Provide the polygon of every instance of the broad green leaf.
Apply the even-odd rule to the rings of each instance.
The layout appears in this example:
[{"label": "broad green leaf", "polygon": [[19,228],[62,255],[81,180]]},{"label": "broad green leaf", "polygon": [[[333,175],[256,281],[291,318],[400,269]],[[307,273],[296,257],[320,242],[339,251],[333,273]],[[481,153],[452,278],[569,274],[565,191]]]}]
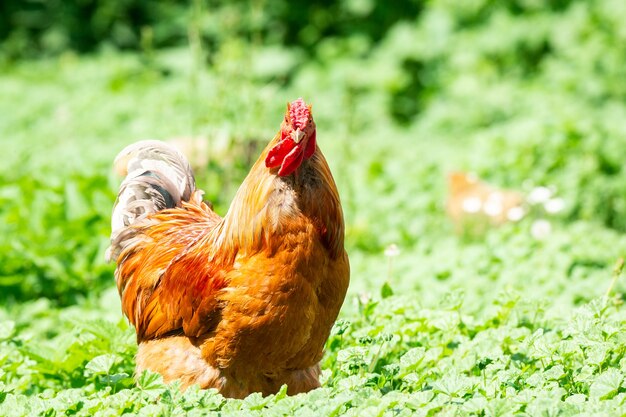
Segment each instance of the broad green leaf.
[{"label": "broad green leaf", "polygon": [[104,354],[94,358],[85,365],[85,372],[88,374],[108,374],[115,363],[119,362],[121,358],[115,354]]},{"label": "broad green leaf", "polygon": [[425,349],[420,347],[421,348],[413,348],[405,352],[400,358],[400,366],[404,372],[410,372],[416,368],[421,364],[425,357]]},{"label": "broad green leaf", "polygon": [[160,374],[154,373],[144,370],[140,375],[137,380],[138,386],[142,392],[151,398],[155,398],[159,395],[165,391],[166,387],[163,383],[163,379]]},{"label": "broad green leaf", "polygon": [[618,369],[611,368],[597,376],[589,388],[590,396],[598,398],[609,398],[618,392],[621,386],[624,378],[623,374]]}]

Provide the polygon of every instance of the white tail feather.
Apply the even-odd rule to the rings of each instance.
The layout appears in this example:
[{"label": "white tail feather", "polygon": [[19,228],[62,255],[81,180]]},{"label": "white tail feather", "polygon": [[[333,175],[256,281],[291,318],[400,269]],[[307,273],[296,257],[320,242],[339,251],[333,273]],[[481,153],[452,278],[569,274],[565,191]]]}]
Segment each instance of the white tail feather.
[{"label": "white tail feather", "polygon": [[112,231],[111,236],[111,246],[107,252],[107,260],[116,259],[123,247],[123,238],[129,234],[123,232],[127,227],[149,215],[164,209],[179,206],[182,201],[188,201],[195,190],[195,182],[191,167],[186,157],[174,147],[163,142],[154,140],[148,140],[135,143],[124,148],[115,159],[114,166],[117,173],[127,176],[122,183],[113,211],[111,222]]}]

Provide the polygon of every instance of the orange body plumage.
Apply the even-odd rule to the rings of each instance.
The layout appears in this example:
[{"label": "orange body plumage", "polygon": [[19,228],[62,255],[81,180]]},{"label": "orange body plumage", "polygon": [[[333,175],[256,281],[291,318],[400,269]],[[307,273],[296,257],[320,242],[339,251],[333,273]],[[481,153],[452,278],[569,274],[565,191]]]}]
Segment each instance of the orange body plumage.
[{"label": "orange body plumage", "polygon": [[[130,173],[122,186],[114,214],[112,241],[109,257],[117,262],[116,278],[124,312],[136,329],[138,343],[137,372],[148,369],[162,374],[166,382],[179,379],[184,387],[197,383],[203,388],[216,388],[225,396],[241,398],[252,392],[275,393],[285,383],[289,394],[305,392],[319,386],[319,365],[324,345],[344,299],[349,279],[349,263],[344,247],[344,221],[337,190],[325,158],[315,143],[315,126],[309,113],[293,112],[294,106],[305,105],[301,100],[290,104],[291,112],[305,121],[293,121],[288,110],[280,131],[263,152],[240,187],[227,214],[222,218],[202,201],[184,157],[171,148],[153,141],[128,147],[118,158]],[[286,161],[281,168],[275,160],[284,156]]]}]

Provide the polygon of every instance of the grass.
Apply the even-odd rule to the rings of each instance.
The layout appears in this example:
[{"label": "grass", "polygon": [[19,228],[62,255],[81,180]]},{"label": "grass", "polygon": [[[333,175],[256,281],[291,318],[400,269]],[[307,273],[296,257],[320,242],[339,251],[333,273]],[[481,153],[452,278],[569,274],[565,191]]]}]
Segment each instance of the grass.
[{"label": "grass", "polygon": [[[626,253],[623,152],[625,145],[623,93],[626,89],[613,43],[620,35],[618,22],[596,1],[589,13],[574,5],[555,21],[552,10],[521,17],[497,16],[481,25],[451,29],[449,42],[428,51],[407,49],[407,36],[429,37],[444,9],[430,10],[415,28],[400,24],[369,55],[349,54],[361,48],[358,39],[330,41],[321,49],[325,57],[307,62],[289,49],[254,48],[235,38],[216,54],[211,69],[200,69],[187,49],[156,51],[149,56],[104,51],[89,57],[65,53],[60,58],[7,65],[0,81],[0,142],[5,150],[0,173],[0,403],[1,415],[316,415],[393,416],[626,415],[626,317],[623,302],[626,292],[619,263]],[[223,214],[259,146],[271,138],[280,121],[285,101],[301,96],[314,103],[319,142],[337,180],[347,220],[347,242],[352,268],[351,288],[323,359],[323,388],[304,395],[251,396],[244,400],[227,400],[212,391],[180,390],[162,384],[157,375],[145,374],[133,378],[134,332],[122,317],[110,266],[103,261],[109,233],[109,217],[119,180],[110,172],[111,159],[125,144],[144,138],[208,137],[208,161],[198,173],[198,183]],[[526,191],[540,185],[552,187],[565,202],[564,212],[550,218],[551,232],[542,238],[533,237],[532,224],[545,213],[535,212],[520,222],[488,230],[483,236],[458,237],[445,213],[446,173],[458,169],[475,171],[494,184]],[[418,91],[402,89],[408,81],[401,69],[418,60],[432,83]],[[545,41],[551,46],[539,64],[526,68],[530,61],[520,46]],[[405,94],[417,94],[422,104],[414,117],[406,119]],[[483,40],[505,23],[512,29],[490,43]],[[289,83],[280,75],[292,62],[297,68]],[[599,19],[607,24],[603,35],[589,28]],[[559,37],[563,33],[586,33],[584,39]],[[580,46],[580,56],[570,53],[573,42]],[[598,67],[584,64],[600,56]]]}]

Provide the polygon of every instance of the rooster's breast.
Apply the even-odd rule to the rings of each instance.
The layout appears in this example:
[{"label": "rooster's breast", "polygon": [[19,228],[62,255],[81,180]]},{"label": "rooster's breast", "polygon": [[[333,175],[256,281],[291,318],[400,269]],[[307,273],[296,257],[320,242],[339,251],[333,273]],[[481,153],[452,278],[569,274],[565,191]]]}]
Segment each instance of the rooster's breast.
[{"label": "rooster's breast", "polygon": [[317,233],[313,224],[308,224],[305,231],[285,235],[281,247],[274,251],[262,251],[251,256],[239,256],[229,277],[229,285],[220,296],[223,305],[222,318],[210,343],[209,361],[239,378],[252,374],[274,374],[285,370],[304,369],[316,365],[323,353],[323,347],[343,301],[347,288],[349,272],[346,255],[332,259],[321,241],[315,237]]}]

